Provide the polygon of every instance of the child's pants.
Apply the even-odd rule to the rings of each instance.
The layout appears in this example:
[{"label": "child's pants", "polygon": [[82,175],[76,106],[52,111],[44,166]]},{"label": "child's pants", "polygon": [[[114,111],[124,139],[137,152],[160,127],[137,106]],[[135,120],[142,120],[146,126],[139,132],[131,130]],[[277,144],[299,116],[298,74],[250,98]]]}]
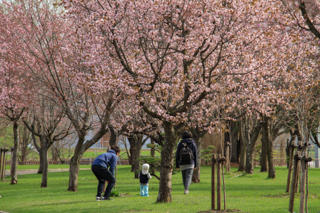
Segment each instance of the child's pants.
[{"label": "child's pants", "polygon": [[140,194],[141,196],[145,196],[148,197],[149,196],[148,191],[148,184],[140,184]]}]

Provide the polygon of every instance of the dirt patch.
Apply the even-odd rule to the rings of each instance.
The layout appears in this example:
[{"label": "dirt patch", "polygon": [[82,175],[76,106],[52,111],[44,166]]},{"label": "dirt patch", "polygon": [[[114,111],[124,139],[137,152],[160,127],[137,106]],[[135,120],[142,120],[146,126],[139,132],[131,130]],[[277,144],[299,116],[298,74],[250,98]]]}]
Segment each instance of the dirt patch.
[{"label": "dirt patch", "polygon": [[268,195],[264,195],[263,197],[278,198],[288,197],[289,196],[288,193],[283,193],[281,194],[276,194]]},{"label": "dirt patch", "polygon": [[221,213],[236,212],[240,212],[240,210],[236,209],[229,209],[225,210],[215,210],[201,211],[197,213]]},{"label": "dirt patch", "polygon": [[119,197],[130,197],[129,193],[120,193]]}]

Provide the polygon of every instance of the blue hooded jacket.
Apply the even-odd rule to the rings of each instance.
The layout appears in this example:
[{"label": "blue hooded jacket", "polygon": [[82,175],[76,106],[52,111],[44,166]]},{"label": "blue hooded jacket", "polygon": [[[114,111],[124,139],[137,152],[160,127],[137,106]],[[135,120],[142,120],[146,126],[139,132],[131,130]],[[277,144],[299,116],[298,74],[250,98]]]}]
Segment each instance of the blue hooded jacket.
[{"label": "blue hooded jacket", "polygon": [[93,161],[92,166],[95,165],[101,166],[102,167],[109,168],[109,170],[112,174],[114,177],[114,171],[117,164],[117,158],[118,158],[115,151],[114,150],[110,150],[106,153],[104,153],[100,155]]}]

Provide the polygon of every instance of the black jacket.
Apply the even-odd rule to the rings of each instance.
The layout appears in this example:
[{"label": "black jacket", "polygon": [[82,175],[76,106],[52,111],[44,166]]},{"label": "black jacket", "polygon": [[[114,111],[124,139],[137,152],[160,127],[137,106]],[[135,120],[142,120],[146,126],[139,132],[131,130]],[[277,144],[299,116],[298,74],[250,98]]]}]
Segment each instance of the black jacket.
[{"label": "black jacket", "polygon": [[141,184],[148,184],[149,180],[148,174],[142,174],[142,171],[140,171],[139,178]]},{"label": "black jacket", "polygon": [[176,156],[176,168],[179,168],[180,167],[179,162],[180,151],[183,145],[181,144],[184,142],[186,142],[187,146],[192,150],[194,158],[194,166],[197,167],[198,156],[197,153],[197,148],[195,143],[192,138],[186,138],[182,139],[179,143],[177,147]]}]

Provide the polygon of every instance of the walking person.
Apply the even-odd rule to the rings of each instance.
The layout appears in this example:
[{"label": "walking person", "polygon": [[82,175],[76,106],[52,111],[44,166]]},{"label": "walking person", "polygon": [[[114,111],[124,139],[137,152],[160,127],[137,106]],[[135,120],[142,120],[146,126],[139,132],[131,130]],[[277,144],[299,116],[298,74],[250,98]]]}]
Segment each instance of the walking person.
[{"label": "walking person", "polygon": [[[110,200],[110,197],[111,191],[114,186],[116,181],[115,176],[115,170],[117,163],[117,159],[120,153],[120,148],[117,146],[112,146],[110,150],[107,152],[100,155],[93,161],[91,169],[94,174],[98,180],[98,183],[96,199],[97,201],[104,200]],[[101,197],[104,187],[106,180],[108,183],[103,197]]]},{"label": "walking person", "polygon": [[197,149],[196,145],[189,132],[185,131],[182,135],[182,139],[179,143],[177,147],[176,156],[176,168],[180,168],[180,169],[182,173],[182,177],[184,188],[184,194],[188,194],[189,192],[189,187],[191,183],[193,174],[193,170],[197,167]]},{"label": "walking person", "polygon": [[149,197],[149,186],[148,188],[149,179],[151,179],[151,176],[149,172],[149,164],[146,163],[142,165],[142,169],[139,174],[140,188],[140,195],[144,197]]}]

